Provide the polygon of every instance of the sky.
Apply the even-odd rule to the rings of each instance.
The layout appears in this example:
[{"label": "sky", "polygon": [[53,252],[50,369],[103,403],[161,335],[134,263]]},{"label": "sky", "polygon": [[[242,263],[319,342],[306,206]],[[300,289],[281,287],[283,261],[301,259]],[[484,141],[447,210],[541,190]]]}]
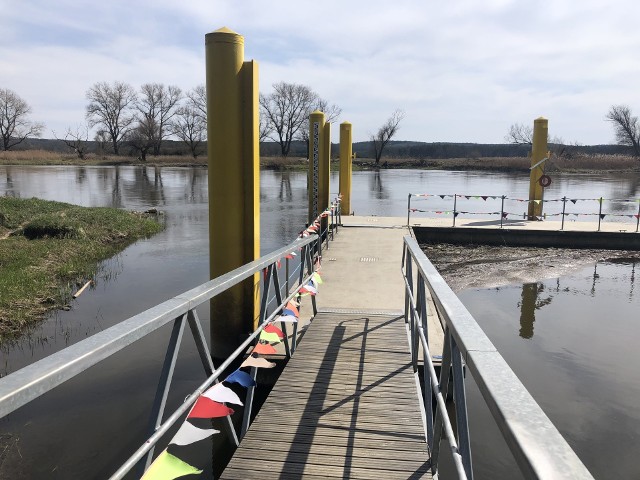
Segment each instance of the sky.
[{"label": "sky", "polygon": [[[640,30],[637,26],[640,4],[637,0],[550,0],[451,0],[440,2],[425,0],[326,0],[319,2],[280,0],[111,0],[103,2],[78,0],[0,0],[0,87],[13,90],[32,106],[31,119],[45,123],[44,137],[62,136],[67,128],[85,124],[86,92],[96,82],[125,81],[137,88],[152,81],[188,90],[205,82],[204,34],[225,26],[245,36],[245,59],[258,61],[261,93],[270,93],[272,84],[283,81],[308,85],[322,97],[343,108],[339,120],[353,123],[354,141],[367,140],[397,108],[406,112],[396,139],[432,142],[504,143],[509,126],[515,123],[530,125],[540,115],[549,119],[549,133],[569,143],[590,144],[614,143],[613,128],[604,118],[611,105],[624,103],[640,114]],[[333,142],[338,142],[338,128],[333,128]]]}]

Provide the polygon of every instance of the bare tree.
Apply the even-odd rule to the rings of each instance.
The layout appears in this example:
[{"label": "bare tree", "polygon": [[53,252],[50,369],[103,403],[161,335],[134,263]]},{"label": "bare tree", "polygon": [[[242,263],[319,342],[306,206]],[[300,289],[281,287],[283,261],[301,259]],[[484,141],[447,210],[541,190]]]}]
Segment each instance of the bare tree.
[{"label": "bare tree", "polygon": [[139,160],[144,162],[147,160],[147,156],[154,146],[153,133],[157,128],[152,121],[150,122],[143,118],[137,123],[135,127],[128,130],[124,139],[126,142],[137,155]]},{"label": "bare tree", "polygon": [[[334,104],[330,105],[328,101],[318,96],[314,104],[310,107],[306,117],[308,117],[315,110],[322,111],[325,115],[325,121],[329,123],[335,122],[342,112],[341,108]],[[309,132],[308,128],[301,128],[298,138],[306,143],[307,153],[309,149]]]},{"label": "bare tree", "polygon": [[371,134],[370,138],[373,144],[375,156],[375,164],[378,165],[384,149],[388,143],[398,131],[400,123],[404,117],[404,113],[402,110],[396,109],[389,118],[379,129],[375,135]]},{"label": "bare tree", "polygon": [[629,107],[625,105],[613,105],[610,109],[605,118],[613,124],[616,140],[619,145],[624,145],[632,147],[634,157],[640,157],[640,125],[637,117],[633,115]]},{"label": "bare tree", "polygon": [[202,147],[206,138],[206,131],[207,127],[206,122],[198,109],[189,96],[188,104],[179,108],[170,123],[171,133],[175,135],[187,145],[191,154],[195,160],[202,151]]},{"label": "bare tree", "polygon": [[12,90],[0,88],[0,135],[2,138],[2,148],[6,151],[19,144],[30,137],[39,137],[44,129],[44,124],[29,120],[28,116],[31,112],[30,106]]},{"label": "bare tree", "polygon": [[269,122],[267,117],[260,108],[259,121],[259,142],[264,142],[269,137],[272,132],[272,127],[270,122]]},{"label": "bare tree", "polygon": [[300,135],[300,131],[307,122],[309,113],[318,100],[318,96],[308,86],[283,82],[273,84],[273,92],[268,95],[260,95],[260,106],[270,131],[269,137],[280,145],[282,155],[287,156],[290,151],[292,141]]},{"label": "bare tree", "polygon": [[505,137],[505,142],[518,145],[532,145],[533,139],[533,127],[518,123],[515,123],[510,126],[508,134]]},{"label": "bare tree", "polygon": [[113,151],[118,156],[120,145],[128,131],[132,128],[135,119],[131,109],[136,99],[135,91],[130,85],[122,82],[115,82],[111,85],[106,82],[98,82],[87,91],[86,98],[90,101],[86,108],[86,116],[90,127],[99,126],[101,131],[105,133],[112,145]]},{"label": "bare tree", "polygon": [[206,122],[207,114],[207,104],[206,89],[205,85],[202,84],[195,87],[190,91],[186,93],[187,98],[191,104]]},{"label": "bare tree", "polygon": [[64,138],[60,139],[56,136],[55,132],[52,132],[55,138],[64,142],[66,146],[73,150],[80,160],[85,158],[89,146],[88,142],[89,134],[89,130],[87,126],[83,127],[77,126],[75,130],[72,130],[69,126],[66,132]]},{"label": "bare tree", "polygon": [[136,128],[136,137],[143,134],[149,135],[146,142],[151,144],[154,155],[159,155],[162,141],[170,134],[170,129],[167,128],[169,122],[175,113],[178,103],[182,97],[181,89],[176,86],[171,86],[165,87],[165,85],[156,83],[147,83],[142,86],[135,105],[137,112],[136,116],[141,128]]}]

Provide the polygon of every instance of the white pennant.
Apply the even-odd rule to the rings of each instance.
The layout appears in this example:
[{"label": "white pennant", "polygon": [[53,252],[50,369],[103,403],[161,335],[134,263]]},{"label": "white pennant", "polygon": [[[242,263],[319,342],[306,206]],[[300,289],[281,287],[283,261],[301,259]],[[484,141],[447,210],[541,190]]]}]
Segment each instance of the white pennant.
[{"label": "white pennant", "polygon": [[173,438],[169,443],[182,446],[191,444],[204,439],[214,434],[220,433],[219,430],[211,429],[200,429],[185,421]]},{"label": "white pennant", "polygon": [[202,395],[214,401],[221,403],[230,403],[242,406],[243,404],[239,398],[234,391],[224,385],[220,383],[215,385],[203,393]]},{"label": "white pennant", "polygon": [[296,323],[299,321],[298,320],[295,316],[287,315],[282,315],[273,321],[289,323]]}]

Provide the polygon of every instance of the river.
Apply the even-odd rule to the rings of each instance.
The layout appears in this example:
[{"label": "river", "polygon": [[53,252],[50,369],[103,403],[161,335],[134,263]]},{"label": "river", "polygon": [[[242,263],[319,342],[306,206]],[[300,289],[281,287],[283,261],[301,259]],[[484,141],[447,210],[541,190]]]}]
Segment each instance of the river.
[{"label": "river", "polygon": [[[638,301],[633,291],[636,263],[603,263],[560,277],[554,292],[554,279],[490,289],[462,290],[461,298],[538,401],[597,478],[613,478],[606,473],[616,471],[615,478],[640,478],[640,471],[628,453],[636,442],[640,424],[637,402],[640,379],[633,369],[640,357],[628,340],[637,337]],[[0,375],[7,374],[208,280],[208,238],[207,170],[200,168],[88,167],[40,167],[0,166],[0,195],[43,198],[90,206],[112,206],[136,210],[159,209],[164,213],[165,230],[151,239],[140,241],[101,265],[96,285],[72,302],[72,310],[56,312],[22,339],[0,349]],[[168,335],[166,328],[31,403],[0,422],[0,478],[104,478],[140,444]],[[408,193],[455,194],[527,198],[529,178],[521,174],[404,170],[385,170],[378,172],[353,172],[352,210],[358,215],[406,216]],[[293,240],[306,219],[306,173],[261,171],[261,252],[267,253]],[[605,212],[624,216],[637,213],[640,184],[639,174],[556,175],[544,198],[595,198],[616,199],[602,204]],[[471,406],[473,448],[479,453],[476,478],[512,478],[512,461],[503,454],[479,401]],[[171,404],[179,403],[185,392],[203,380],[195,347],[185,340],[174,378]],[[519,335],[525,292],[532,298],[535,326],[527,339]],[[472,198],[457,208],[471,212],[496,211],[491,199]],[[452,199],[435,197],[419,200],[432,212],[452,210]],[[582,201],[567,205],[577,214],[598,214],[598,202]],[[597,268],[597,296],[585,278]],[[525,210],[515,201],[506,207],[510,211]],[[612,215],[604,221],[636,222]],[[338,176],[331,174],[332,191],[336,192]],[[579,215],[573,221],[594,220],[593,216]],[[209,316],[206,308],[199,312],[204,324]]]}]

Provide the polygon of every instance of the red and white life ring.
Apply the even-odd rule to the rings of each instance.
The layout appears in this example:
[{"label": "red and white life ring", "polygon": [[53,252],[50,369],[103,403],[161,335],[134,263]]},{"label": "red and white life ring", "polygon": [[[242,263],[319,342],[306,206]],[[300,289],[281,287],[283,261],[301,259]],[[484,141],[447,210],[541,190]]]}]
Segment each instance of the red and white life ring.
[{"label": "red and white life ring", "polygon": [[542,175],[539,179],[538,184],[544,188],[545,188],[551,185],[552,181],[551,177],[547,175]]}]

